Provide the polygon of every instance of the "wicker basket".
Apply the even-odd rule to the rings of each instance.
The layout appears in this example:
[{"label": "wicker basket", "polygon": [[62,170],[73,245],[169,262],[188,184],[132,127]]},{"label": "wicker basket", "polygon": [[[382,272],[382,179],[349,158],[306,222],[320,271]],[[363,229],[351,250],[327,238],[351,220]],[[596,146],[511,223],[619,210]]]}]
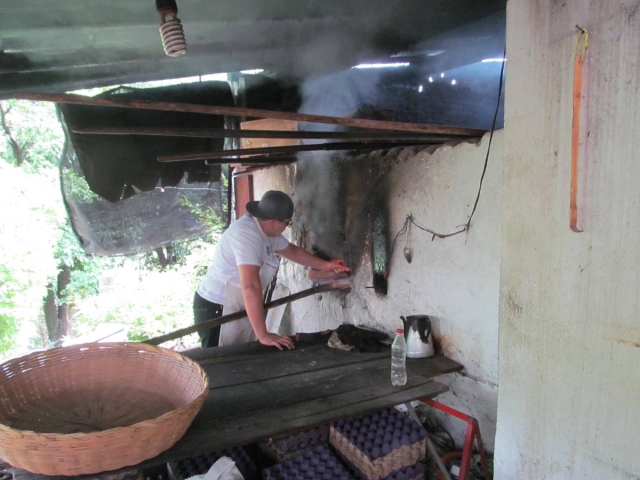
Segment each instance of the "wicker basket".
[{"label": "wicker basket", "polygon": [[114,470],[152,458],[170,447],[181,438],[201,407],[208,393],[208,380],[205,372],[194,362],[173,351],[145,344],[94,343],[47,350],[11,360],[0,366],[0,457],[14,466],[39,474],[72,476]]}]

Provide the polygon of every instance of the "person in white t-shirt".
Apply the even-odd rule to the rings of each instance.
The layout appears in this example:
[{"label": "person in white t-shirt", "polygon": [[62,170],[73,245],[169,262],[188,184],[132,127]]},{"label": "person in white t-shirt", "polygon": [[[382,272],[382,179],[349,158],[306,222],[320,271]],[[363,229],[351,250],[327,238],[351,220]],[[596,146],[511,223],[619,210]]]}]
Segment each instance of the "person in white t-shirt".
[{"label": "person in white t-shirt", "polygon": [[213,260],[197,289],[194,298],[194,318],[196,325],[246,308],[247,317],[199,332],[203,348],[236,344],[256,340],[265,345],[274,346],[281,350],[294,348],[293,341],[288,337],[268,332],[266,326],[266,317],[263,305],[263,292],[276,275],[279,262],[278,255],[302,265],[322,270],[349,271],[341,259],[326,261],[290,243],[281,233],[289,226],[294,211],[293,202],[285,193],[278,191],[267,191],[259,201],[248,202],[246,206],[248,213],[230,226],[220,238]]}]

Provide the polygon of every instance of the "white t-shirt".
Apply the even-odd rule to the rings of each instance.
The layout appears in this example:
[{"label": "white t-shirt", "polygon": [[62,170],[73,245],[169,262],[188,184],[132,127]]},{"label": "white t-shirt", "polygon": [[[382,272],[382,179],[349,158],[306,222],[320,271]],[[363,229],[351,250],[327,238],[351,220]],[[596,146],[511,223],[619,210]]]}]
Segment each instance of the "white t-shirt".
[{"label": "white t-shirt", "polygon": [[228,283],[240,285],[240,278],[238,265],[254,265],[262,267],[263,263],[276,252],[284,249],[289,245],[289,241],[283,236],[270,237],[263,232],[257,219],[248,214],[246,214],[230,226],[219,239],[213,260],[205,276],[201,281],[196,292],[203,298],[211,302],[224,305],[226,287]]}]

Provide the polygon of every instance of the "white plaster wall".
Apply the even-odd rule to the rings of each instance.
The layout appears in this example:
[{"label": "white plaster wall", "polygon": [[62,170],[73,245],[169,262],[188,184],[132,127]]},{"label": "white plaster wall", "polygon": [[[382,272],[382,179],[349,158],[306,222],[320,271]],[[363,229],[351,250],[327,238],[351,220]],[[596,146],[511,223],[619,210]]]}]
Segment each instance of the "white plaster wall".
[{"label": "white plaster wall", "polygon": [[[465,366],[464,374],[450,374],[438,379],[450,385],[451,391],[438,399],[478,418],[487,449],[493,450],[497,406],[499,285],[501,240],[500,221],[503,153],[503,131],[494,134],[488,167],[479,203],[469,232],[445,239],[437,239],[413,226],[410,233],[409,246],[413,248],[413,261],[409,265],[402,256],[407,237],[401,237],[394,252],[389,273],[389,290],[386,296],[378,295],[368,286],[372,285],[371,257],[364,256],[360,265],[353,265],[352,292],[345,297],[327,294],[296,301],[290,308],[295,330],[299,332],[332,329],[345,322],[391,332],[402,325],[399,315],[427,314],[433,317],[435,334],[444,353]],[[468,219],[476,197],[488,145],[488,134],[480,141],[446,145],[416,153],[411,148],[389,156],[384,160],[395,164],[389,173],[390,229],[392,236],[401,229],[407,215],[411,213],[418,224],[443,234],[458,230]],[[256,197],[271,188],[280,188],[297,195],[284,179],[292,179],[289,169],[268,169],[255,177]],[[293,291],[310,286],[301,270],[284,263],[280,278]],[[463,439],[465,423],[453,419],[445,424],[460,444]]]},{"label": "white plaster wall", "polygon": [[[500,383],[495,465],[496,479],[640,479],[640,309],[639,301],[640,269],[640,2],[625,0],[598,1],[510,0],[507,5],[507,75],[506,92],[500,310]],[[591,32],[585,72],[580,161],[580,211],[585,233],[572,233],[569,228],[570,163],[573,63],[576,23]]]}]

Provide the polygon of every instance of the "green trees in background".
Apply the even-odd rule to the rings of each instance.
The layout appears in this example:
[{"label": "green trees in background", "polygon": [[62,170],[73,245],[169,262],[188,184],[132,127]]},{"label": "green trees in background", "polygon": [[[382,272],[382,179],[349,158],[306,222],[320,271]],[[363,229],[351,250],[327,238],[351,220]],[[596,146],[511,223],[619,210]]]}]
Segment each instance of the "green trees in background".
[{"label": "green trees in background", "polygon": [[[209,226],[211,234],[205,241],[179,241],[153,252],[125,257],[99,257],[86,255],[71,228],[61,195],[59,163],[64,146],[64,135],[53,104],[8,100],[0,102],[0,148],[0,176],[4,184],[0,192],[0,244],[3,253],[0,257],[0,357],[8,353],[58,345],[66,338],[90,337],[94,340],[100,328],[106,325],[123,326],[129,340],[136,341],[190,325],[192,321],[191,303],[196,282],[211,258],[213,245],[223,225],[213,212],[194,205],[184,205]],[[75,193],[92,201],[103,201],[89,189],[83,178],[65,174],[65,180]],[[197,345],[197,337],[193,335],[173,346]]]},{"label": "green trees in background", "polygon": [[17,331],[17,326],[15,318],[10,314],[16,306],[15,301],[15,293],[10,286],[12,279],[12,274],[9,270],[6,265],[0,265],[0,353],[10,349],[12,345],[12,340]]},{"label": "green trees in background", "polygon": [[[5,141],[0,143],[0,164],[3,186],[0,190],[0,197],[3,207],[0,223],[0,242],[3,254],[0,260],[0,269],[3,273],[0,302],[4,327],[0,333],[0,348],[2,352],[9,350],[13,345],[27,318],[35,318],[42,310],[42,300],[46,294],[46,285],[57,276],[58,266],[54,254],[59,235],[59,225],[64,222],[64,211],[57,186],[57,163],[62,147],[62,133],[52,106],[11,100],[0,102],[0,124]],[[24,342],[18,342],[20,349],[29,345]],[[34,331],[31,336],[36,337],[40,332]]]},{"label": "green trees in background", "polygon": [[12,100],[0,101],[0,124],[6,143],[0,146],[0,152],[4,160],[12,164],[25,167],[26,172],[34,173],[41,169],[56,169],[62,150],[64,138],[60,124],[56,120],[55,110],[52,104]]}]

